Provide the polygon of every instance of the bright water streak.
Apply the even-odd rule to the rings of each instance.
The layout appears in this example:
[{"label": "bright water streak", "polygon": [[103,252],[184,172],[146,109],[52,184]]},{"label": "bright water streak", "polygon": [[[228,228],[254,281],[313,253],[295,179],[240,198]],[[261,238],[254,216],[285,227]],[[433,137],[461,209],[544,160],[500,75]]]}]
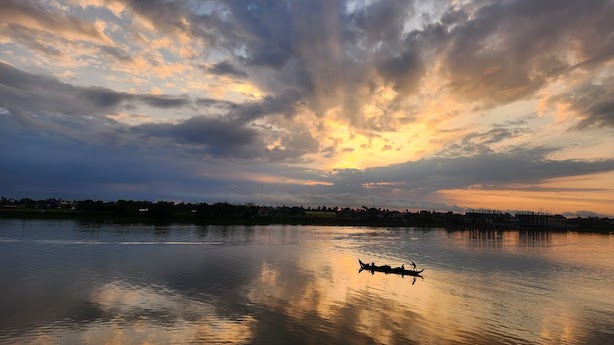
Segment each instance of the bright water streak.
[{"label": "bright water streak", "polygon": [[[614,236],[609,234],[474,231],[454,232],[408,228],[393,229],[354,227],[268,226],[253,227],[172,225],[168,226],[87,224],[70,221],[42,221],[0,220],[0,343],[71,343],[88,344],[115,343],[248,343],[253,344],[330,343],[535,344],[614,344]],[[423,279],[358,271],[358,260],[408,267],[413,259],[424,270]]]}]

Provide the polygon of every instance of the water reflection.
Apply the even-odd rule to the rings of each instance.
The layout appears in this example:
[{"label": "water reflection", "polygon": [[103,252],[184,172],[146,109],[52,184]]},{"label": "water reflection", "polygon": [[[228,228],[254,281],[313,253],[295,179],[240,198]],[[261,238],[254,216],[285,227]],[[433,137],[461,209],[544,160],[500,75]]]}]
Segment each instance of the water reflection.
[{"label": "water reflection", "polygon": [[513,253],[521,253],[533,250],[549,250],[553,245],[553,241],[559,241],[564,240],[566,233],[558,232],[534,231],[486,230],[467,230],[463,231],[447,231],[447,237],[453,241],[449,242],[461,249],[467,249],[479,252],[487,250],[503,251]]},{"label": "water reflection", "polygon": [[[384,287],[374,280],[359,279],[354,270],[344,265],[337,267],[318,263],[321,269],[325,268],[330,272],[319,279],[317,271],[312,271],[313,267],[306,262],[310,269],[298,266],[294,268],[266,264],[262,266],[260,277],[251,283],[247,293],[249,301],[264,308],[267,312],[267,320],[274,320],[275,324],[282,322],[287,330],[300,339],[310,342],[322,341],[326,343],[360,343],[371,342],[380,343],[407,342],[416,336],[411,334],[411,330],[419,329],[418,323],[419,315],[401,304],[402,298],[397,294],[384,296]],[[398,282],[387,281],[397,286],[403,280],[399,277],[395,277]],[[346,276],[347,269],[354,271],[354,275]]]},{"label": "water reflection", "polygon": [[523,247],[534,248],[547,248],[551,246],[552,240],[550,232],[538,231],[519,231],[519,245]]},{"label": "water reflection", "polygon": [[214,343],[218,342],[232,344],[246,343],[250,341],[252,327],[255,321],[253,317],[246,315],[231,319],[217,314],[213,305],[205,301],[194,299],[164,288],[155,288],[138,286],[122,281],[115,281],[103,285],[93,290],[83,303],[70,316],[54,322],[52,326],[44,325],[28,331],[12,339],[11,342],[40,342],[44,340],[53,343],[114,344],[139,343]]},{"label": "water reflection", "polygon": [[[3,282],[0,293],[0,342],[21,343],[217,343],[283,344],[292,343],[453,343],[457,344],[528,343],[611,343],[614,339],[611,324],[614,308],[610,285],[614,278],[611,254],[614,243],[609,237],[560,233],[484,232],[480,231],[448,232],[441,230],[279,226],[244,227],[186,226],[155,227],[103,225],[92,230],[76,223],[27,222],[23,232],[22,224],[0,220],[0,278]],[[396,266],[413,261],[425,268],[424,279],[387,274],[357,274],[359,257]]]},{"label": "water reflection", "polygon": [[503,247],[503,239],[502,241],[503,233],[496,230],[472,230],[468,231],[467,240],[467,245],[471,247],[482,248],[492,248],[494,249]]}]

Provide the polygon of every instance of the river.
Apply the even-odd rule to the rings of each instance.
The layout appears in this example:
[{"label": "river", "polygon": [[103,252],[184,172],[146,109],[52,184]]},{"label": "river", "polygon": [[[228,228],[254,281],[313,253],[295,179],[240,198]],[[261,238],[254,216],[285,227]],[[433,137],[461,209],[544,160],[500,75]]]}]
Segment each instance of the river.
[{"label": "river", "polygon": [[[168,344],[173,343],[278,344],[614,344],[614,235],[568,232],[485,231],[448,231],[441,229],[299,226],[274,225],[264,226],[126,225],[86,223],[70,220],[55,221],[1,219],[0,230],[0,343],[21,344]],[[423,272],[420,278],[359,271],[358,260],[408,268],[413,260]]]}]

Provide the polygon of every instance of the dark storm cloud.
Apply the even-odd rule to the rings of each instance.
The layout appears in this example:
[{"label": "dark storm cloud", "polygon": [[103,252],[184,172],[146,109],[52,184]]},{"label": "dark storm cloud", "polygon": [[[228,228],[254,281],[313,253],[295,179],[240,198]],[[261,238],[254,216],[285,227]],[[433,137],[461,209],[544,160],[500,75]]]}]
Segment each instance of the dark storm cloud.
[{"label": "dark storm cloud", "polygon": [[570,104],[572,109],[578,114],[580,120],[574,129],[581,129],[607,127],[614,127],[614,78],[609,78],[598,84],[594,83],[590,83],[577,88],[565,94],[553,97],[553,101],[561,101]]},{"label": "dark storm cloud", "polygon": [[416,51],[407,51],[401,55],[385,61],[381,62],[378,67],[378,70],[381,76],[385,79],[392,82],[396,90],[405,94],[415,89],[419,86],[418,82],[424,73],[425,69],[420,57]]},{"label": "dark storm cloud", "polygon": [[[99,128],[105,128],[111,125],[116,129],[114,137],[122,133],[145,134],[152,138],[166,138],[180,144],[195,145],[194,150],[218,157],[237,157],[272,160],[295,160],[308,153],[318,152],[318,144],[309,131],[304,130],[294,131],[271,132],[272,140],[278,140],[281,144],[267,150],[261,130],[248,124],[255,119],[274,114],[290,116],[294,113],[294,107],[299,97],[296,92],[289,92],[276,97],[266,97],[261,101],[242,104],[208,99],[197,100],[195,104],[199,106],[218,107],[228,115],[223,118],[216,118],[197,116],[175,124],[150,124],[132,127],[129,131],[127,126],[115,123],[104,117],[110,113],[139,103],[161,109],[178,108],[190,105],[192,101],[185,96],[130,94],[99,87],[78,87],[62,83],[52,77],[27,73],[6,64],[0,63],[0,107],[6,109],[24,124],[31,126],[46,126],[70,135],[69,130],[74,130],[72,136],[81,137],[88,131],[92,134],[100,135]],[[98,122],[81,123],[77,120],[68,120],[67,116],[84,119],[90,116],[99,116]],[[52,118],[42,115],[58,114]],[[126,141],[137,140],[127,136]]]},{"label": "dark storm cloud", "polygon": [[[408,92],[415,90],[424,68],[419,52],[410,45],[406,48],[403,33],[404,21],[414,13],[410,2],[378,2],[350,13],[346,11],[346,4],[341,1],[275,1],[253,2],[233,1],[219,4],[228,11],[223,21],[214,20],[213,15],[195,15],[183,14],[204,31],[216,33],[215,44],[235,52],[240,49],[242,53],[235,58],[248,69],[256,82],[271,92],[273,98],[284,97],[288,89],[298,92],[293,102],[301,101],[319,116],[330,108],[343,104],[342,116],[348,118],[352,125],[378,131],[389,128],[390,119],[384,117],[367,121],[361,118],[361,103],[369,98],[372,91],[370,84],[379,74],[399,91]],[[208,68],[209,72],[241,76],[228,59],[221,64]],[[258,66],[270,67],[265,74]],[[256,108],[244,111],[260,113]]]},{"label": "dark storm cloud", "polygon": [[[416,91],[430,61],[441,56],[441,69],[448,81],[448,85],[457,95],[491,105],[506,103],[532,95],[550,79],[580,64],[585,69],[608,60],[614,52],[614,43],[608,34],[613,28],[609,19],[613,13],[612,3],[605,1],[583,2],[536,2],[523,0],[507,2],[480,2],[449,10],[438,23],[429,24],[408,33],[403,32],[405,22],[416,14],[411,2],[379,1],[349,13],[343,2],[237,2],[225,3],[231,14],[225,24],[228,31],[218,33],[228,41],[235,41],[237,47],[244,45],[248,63],[269,66],[277,70],[279,81],[295,81],[303,99],[318,113],[340,103],[344,104],[344,112],[352,125],[378,131],[391,129],[363,119],[359,111],[361,100],[369,92],[361,89],[374,77],[373,70],[404,96]],[[576,47],[585,60],[573,64],[565,59]],[[352,102],[345,102],[346,95],[354,95]],[[389,119],[382,118],[378,123],[386,123]],[[568,44],[575,41],[573,48]]]},{"label": "dark storm cloud", "polygon": [[199,145],[205,152],[215,157],[224,156],[229,156],[248,157],[260,154],[264,150],[257,131],[253,128],[238,125],[225,119],[201,117],[194,117],[177,124],[146,124],[133,127],[132,131],[139,133],[144,133],[154,137],[165,137],[174,139],[178,143]]},{"label": "dark storm cloud", "polygon": [[106,46],[99,46],[100,51],[104,53],[109,55],[119,61],[124,63],[131,62],[133,59],[128,53],[116,47]]},{"label": "dark storm cloud", "polygon": [[[301,180],[317,180],[323,177],[321,172],[270,162],[278,156],[294,158],[292,147],[267,151],[253,129],[237,127],[220,119],[216,120],[197,118],[174,125],[151,125],[126,128],[116,123],[104,124],[99,119],[63,118],[61,125],[82,133],[81,137],[65,135],[46,125],[36,127],[24,126],[16,122],[14,117],[3,114],[0,118],[0,146],[12,149],[0,150],[0,159],[3,167],[0,171],[0,190],[4,194],[30,192],[31,196],[49,197],[62,193],[73,198],[92,198],[95,192],[99,198],[114,199],[148,199],[165,198],[204,201],[219,201],[222,194],[239,203],[260,200],[258,188],[261,182],[245,178],[241,175],[270,176]],[[58,122],[57,116],[38,120]],[[295,140],[301,141],[302,137],[298,135]],[[254,199],[248,199],[251,192]],[[304,188],[299,190],[304,192],[309,190]]]},{"label": "dark storm cloud", "polygon": [[365,44],[370,48],[381,43],[385,44],[386,48],[390,48],[390,44],[400,39],[405,22],[413,12],[413,1],[378,1],[349,14],[347,17],[348,26],[360,32]]},{"label": "dark storm cloud", "polygon": [[0,171],[0,192],[5,193],[29,191],[41,197],[54,196],[58,193],[65,193],[74,198],[92,198],[94,193],[103,198],[140,198],[155,199],[156,195],[165,194],[172,198],[173,193],[181,191],[185,192],[208,183],[196,175],[198,170],[190,161],[177,158],[177,152],[172,153],[164,147],[142,147],[133,142],[126,143],[126,138],[111,136],[109,142],[104,142],[101,137],[105,135],[90,124],[76,129],[85,133],[85,138],[76,139],[59,133],[47,127],[27,127],[19,125],[10,118],[0,118],[0,145],[11,149],[0,150],[0,159],[3,163],[3,167]]},{"label": "dark storm cloud", "polygon": [[0,62],[0,79],[1,85],[13,88],[27,91],[40,85],[43,88],[48,88],[65,85],[51,77],[41,76],[25,72],[5,63]]},{"label": "dark storm cloud", "polygon": [[279,68],[285,64],[292,55],[292,32],[288,29],[292,27],[292,19],[290,10],[291,2],[279,1],[270,1],[248,2],[238,0],[226,2],[233,15],[235,29],[233,34],[247,45],[248,59],[249,63]]},{"label": "dark storm cloud", "polygon": [[[273,97],[278,97],[289,88],[299,92],[299,98],[318,115],[340,105],[342,114],[352,126],[374,132],[395,130],[394,119],[387,114],[398,108],[399,99],[390,103],[381,117],[368,119],[361,113],[362,103],[372,95],[375,78],[380,77],[395,88],[401,99],[416,92],[425,73],[434,61],[440,61],[437,72],[442,72],[447,86],[458,96],[490,106],[512,102],[532,95],[549,81],[574,68],[592,69],[612,59],[614,52],[614,39],[609,35],[613,30],[614,5],[608,0],[582,1],[487,1],[450,5],[438,22],[428,22],[410,32],[404,31],[408,21],[421,21],[412,1],[380,1],[358,6],[342,1],[213,1],[203,4],[184,1],[149,1],[125,0],[127,8],[143,17],[148,18],[157,29],[170,35],[180,33],[203,40],[208,47],[220,49],[230,53],[227,60],[206,68],[210,73],[240,77],[250,76]],[[119,59],[126,58],[122,52],[105,48],[106,52]],[[579,56],[581,61],[567,60],[570,55]],[[245,70],[236,68],[241,63]],[[263,71],[259,66],[270,67]]]},{"label": "dark storm cloud", "polygon": [[610,33],[614,30],[614,4],[610,1],[541,1],[519,0],[506,2],[498,1],[477,3],[484,4],[469,15],[468,8],[449,15],[449,32],[441,44],[444,48],[444,67],[453,90],[461,96],[491,104],[506,103],[531,95],[548,80],[575,66],[566,60],[566,53],[581,53],[583,68],[590,68],[587,63],[612,59],[614,52],[614,39]]},{"label": "dark storm cloud", "polygon": [[[215,158],[243,158],[256,160],[277,161],[296,161],[306,154],[318,152],[319,146],[318,142],[307,129],[294,131],[270,132],[263,133],[262,128],[252,125],[243,124],[230,118],[213,118],[200,116],[191,118],[176,124],[167,123],[157,124],[147,124],[131,127],[132,133],[144,134],[151,138],[167,138],[172,139],[174,143],[191,145],[194,150]],[[268,148],[265,142],[266,133],[279,144]]]},{"label": "dark storm cloud", "polygon": [[295,90],[289,90],[276,96],[267,96],[256,102],[251,102],[245,103],[235,106],[229,114],[244,122],[252,121],[256,119],[261,118],[267,115],[280,114],[289,117],[294,116],[295,108],[301,99],[301,96],[299,92]]},{"label": "dark storm cloud", "polygon": [[15,68],[7,64],[0,62],[0,106],[8,110],[18,117],[27,117],[39,113],[55,113],[73,116],[105,115],[109,112],[116,111],[120,106],[141,103],[157,108],[165,108],[180,107],[190,104],[190,99],[184,96],[148,95],[123,93],[100,87],[79,87],[63,83],[53,77],[28,73]]},{"label": "dark storm cloud", "polygon": [[237,104],[229,101],[216,99],[206,98],[198,98],[195,102],[197,105],[205,107],[212,107],[225,109],[230,108],[236,107],[238,105]]},{"label": "dark storm cloud", "polygon": [[587,107],[586,112],[586,118],[582,119],[578,126],[579,128],[592,127],[596,127],[605,126],[614,127],[614,93],[610,92],[609,98],[604,97],[598,102]]},{"label": "dark storm cloud", "polygon": [[495,127],[485,132],[476,132],[467,134],[455,141],[445,146],[438,154],[441,157],[451,157],[470,156],[478,154],[484,154],[494,152],[490,145],[521,135],[530,131],[528,128],[520,128],[495,126]]},{"label": "dark storm cloud", "polygon": [[373,55],[377,61],[376,66],[379,76],[391,83],[397,91],[403,94],[407,94],[416,89],[419,81],[426,70],[422,60],[419,43],[411,37],[404,37],[403,30],[405,23],[414,14],[413,1],[380,1],[369,5],[347,15],[345,25],[349,33],[347,34],[350,41],[355,40],[354,44],[367,49],[360,55]]},{"label": "dark storm cloud", "polygon": [[188,97],[181,97],[165,95],[136,95],[135,99],[139,100],[148,105],[157,108],[175,108],[182,107],[187,105],[191,102]]},{"label": "dark storm cloud", "polygon": [[280,144],[275,146],[269,150],[268,155],[272,161],[296,161],[303,156],[310,153],[316,153],[319,149],[319,142],[312,135],[309,131],[305,129],[285,132],[279,135]]},{"label": "dark storm cloud", "polygon": [[130,103],[140,103],[148,105],[155,108],[159,108],[163,109],[183,107],[191,103],[190,99],[186,96],[155,95],[147,94],[132,94],[121,92],[117,92],[109,89],[94,87],[84,87],[77,91],[78,95],[83,97],[87,100],[91,101],[92,105],[105,109],[110,108],[115,108],[123,104]]},{"label": "dark storm cloud", "polygon": [[247,73],[241,70],[228,61],[223,61],[206,68],[207,72],[217,75],[227,75],[237,77],[247,77],[248,75]]},{"label": "dark storm cloud", "polygon": [[427,194],[441,190],[463,188],[475,185],[489,186],[495,188],[507,188],[510,184],[521,183],[537,183],[546,179],[611,171],[614,171],[614,160],[585,161],[581,160],[553,160],[546,158],[546,154],[551,153],[552,149],[539,148],[525,150],[521,149],[511,150],[506,153],[481,152],[473,156],[465,157],[436,157],[387,166],[360,170],[340,170],[334,178],[336,186],[358,187],[368,183],[396,183],[395,188]]},{"label": "dark storm cloud", "polygon": [[[209,73],[239,77],[252,76],[254,81],[270,93],[270,99],[279,100],[294,92],[292,103],[301,102],[319,116],[332,107],[342,105],[341,116],[347,118],[353,126],[373,131],[392,130],[395,125],[388,114],[364,120],[361,109],[363,102],[371,97],[373,80],[379,75],[400,92],[414,92],[426,68],[413,42],[407,43],[403,33],[404,22],[414,13],[412,2],[381,1],[349,12],[344,1],[317,1],[210,2],[206,6],[212,11],[201,11],[198,5],[181,1],[170,2],[150,1],[125,1],[129,9],[149,19],[157,29],[170,35],[180,32],[205,41],[208,46],[231,52],[235,57],[204,68]],[[244,118],[256,118],[269,111],[263,108],[274,105],[266,101],[251,107],[242,107],[239,114]],[[282,110],[285,115],[293,116],[293,107],[286,107]],[[265,66],[270,69],[263,70],[258,67]],[[236,67],[239,63],[245,70]],[[395,108],[390,106],[386,113]]]}]

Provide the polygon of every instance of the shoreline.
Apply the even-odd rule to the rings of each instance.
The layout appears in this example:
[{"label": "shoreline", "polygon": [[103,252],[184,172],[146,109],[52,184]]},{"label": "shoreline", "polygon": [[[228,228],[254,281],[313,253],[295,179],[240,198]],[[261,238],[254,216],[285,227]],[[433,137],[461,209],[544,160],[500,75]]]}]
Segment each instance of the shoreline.
[{"label": "shoreline", "polygon": [[315,217],[306,215],[292,216],[283,216],[275,215],[261,216],[257,215],[248,217],[233,216],[211,217],[198,217],[193,214],[186,214],[168,215],[164,217],[156,217],[145,214],[141,215],[127,215],[114,213],[88,212],[75,210],[33,209],[0,209],[0,219],[29,219],[52,220],[74,220],[87,223],[105,223],[125,225],[134,224],[157,225],[185,224],[202,225],[242,225],[247,226],[270,225],[305,225],[328,226],[354,226],[399,228],[404,227],[412,227],[430,229],[445,229],[449,231],[466,231],[470,230],[487,231],[523,231],[546,232],[575,232],[609,234],[614,233],[614,226],[597,227],[593,226],[575,226],[571,225],[559,226],[537,225],[499,224],[455,224],[437,221],[415,221],[380,219],[364,219],[337,217],[333,218]]}]

